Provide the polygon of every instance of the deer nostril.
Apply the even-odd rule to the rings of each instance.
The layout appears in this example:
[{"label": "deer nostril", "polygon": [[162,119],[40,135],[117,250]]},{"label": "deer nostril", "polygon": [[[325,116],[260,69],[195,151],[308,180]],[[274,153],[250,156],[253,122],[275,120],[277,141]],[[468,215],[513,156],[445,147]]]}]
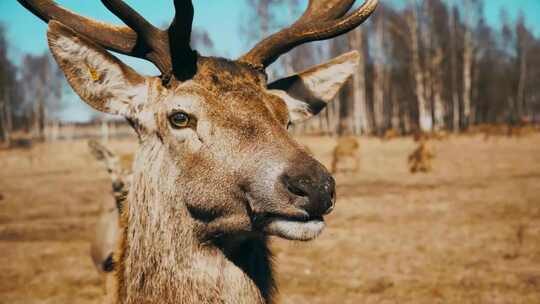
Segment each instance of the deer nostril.
[{"label": "deer nostril", "polygon": [[124,188],[124,183],[120,181],[116,181],[112,183],[112,187],[113,191],[118,191],[122,190],[123,186]]},{"label": "deer nostril", "polygon": [[288,175],[284,175],[282,180],[284,185],[285,185],[288,192],[297,196],[303,197],[307,197],[308,193],[303,189],[302,184],[302,179],[292,178]]},{"label": "deer nostril", "polygon": [[307,197],[309,195],[306,192],[299,188],[291,185],[292,184],[287,184],[287,190],[291,193],[295,195],[303,197]]}]

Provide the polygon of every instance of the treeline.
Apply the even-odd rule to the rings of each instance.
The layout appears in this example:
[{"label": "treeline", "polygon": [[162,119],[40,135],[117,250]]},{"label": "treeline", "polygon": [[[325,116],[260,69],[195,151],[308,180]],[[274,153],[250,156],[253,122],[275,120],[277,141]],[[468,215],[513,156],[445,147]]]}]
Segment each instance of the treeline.
[{"label": "treeline", "polygon": [[[451,1],[441,0],[409,0],[405,6],[398,8],[389,6],[383,1],[373,16],[363,25],[348,34],[329,41],[312,43],[298,47],[283,57],[268,70],[270,78],[277,78],[306,68],[353,49],[360,51],[361,59],[357,72],[333,103],[320,115],[306,123],[295,127],[296,132],[327,134],[359,134],[382,135],[389,131],[405,134],[421,131],[427,132],[440,130],[463,131],[480,124],[505,124],[536,123],[540,122],[540,40],[526,24],[523,13],[514,22],[501,10],[498,26],[493,27],[487,23],[484,8],[490,1],[474,0]],[[21,130],[35,138],[47,138],[46,128],[59,124],[63,96],[70,92],[60,71],[47,52],[40,55],[22,55],[17,65],[8,55],[9,47],[4,28],[0,26],[0,141],[5,142],[13,131]],[[245,0],[249,8],[239,36],[245,38],[246,47],[250,47],[268,35],[291,23],[302,14],[306,1],[298,0]],[[195,29],[192,36],[192,45],[206,53],[215,53],[210,36],[202,29]]]},{"label": "treeline", "polygon": [[[504,124],[537,123],[540,119],[540,41],[527,26],[523,13],[512,23],[505,11],[500,12],[499,24],[496,28],[488,25],[484,11],[484,5],[489,5],[489,1],[474,0],[452,1],[433,0],[417,1],[412,0],[400,9],[382,3],[368,22],[347,35],[322,43],[315,43],[297,48],[282,58],[270,74],[275,77],[302,69],[352,49],[358,50],[361,54],[361,62],[357,73],[333,104],[321,115],[303,126],[296,127],[301,132],[309,132],[337,134],[369,134],[382,135],[389,130],[403,134],[419,131],[428,132],[440,130],[464,131],[477,124]],[[247,21],[250,27],[245,29],[250,45],[291,22],[302,13],[301,1],[269,0],[246,0],[252,8],[252,14]]]},{"label": "treeline", "polygon": [[10,47],[6,37],[5,28],[0,26],[0,141],[9,144],[13,131],[21,131],[34,138],[44,139],[46,123],[59,124],[58,114],[62,106],[61,99],[65,84],[64,78],[49,54],[35,55],[27,54],[22,56],[20,64],[16,65],[8,55]]}]

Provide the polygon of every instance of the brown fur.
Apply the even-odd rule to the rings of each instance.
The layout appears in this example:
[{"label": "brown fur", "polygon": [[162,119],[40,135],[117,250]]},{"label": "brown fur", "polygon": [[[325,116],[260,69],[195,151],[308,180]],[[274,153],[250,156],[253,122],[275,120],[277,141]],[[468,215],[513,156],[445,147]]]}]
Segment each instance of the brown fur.
[{"label": "brown fur", "polygon": [[[295,240],[311,240],[321,232],[324,226],[322,217],[333,209],[335,201],[335,182],[326,169],[295,142],[287,131],[288,122],[309,118],[321,110],[353,72],[359,56],[354,53],[345,54],[327,64],[312,68],[289,79],[285,88],[279,83],[267,90],[266,75],[246,64],[221,58],[198,57],[196,75],[188,81],[169,80],[166,85],[157,77],[142,77],[105,51],[54,20],[49,25],[49,45],[72,87],[85,101],[98,110],[126,116],[139,136],[140,144],[136,153],[129,192],[122,208],[120,240],[114,258],[116,278],[110,293],[110,302],[126,304],[211,303],[272,303],[274,287],[271,260],[267,239],[269,234]],[[172,120],[179,112],[188,118],[188,123],[179,126]],[[288,95],[286,89],[302,87],[304,94]]]},{"label": "brown fur", "polygon": [[[177,143],[166,141],[171,136],[166,117],[157,116],[157,137],[143,139],[135,161],[133,183],[121,217],[122,234],[114,260],[116,281],[111,283],[110,297],[114,303],[175,303],[180,299],[186,303],[270,303],[274,287],[271,266],[271,257],[265,237],[252,232],[253,228],[249,219],[230,211],[230,206],[224,205],[224,217],[207,223],[194,219],[192,213],[210,212],[197,206],[189,206],[185,209],[171,203],[178,197],[192,197],[192,192],[202,192],[204,197],[223,197],[222,190],[237,182],[237,175],[213,177],[212,170],[217,166],[215,156],[185,155],[183,159],[170,158],[170,153],[176,150]],[[230,71],[231,77],[216,80],[210,72],[217,66],[230,65],[223,59],[201,59],[200,74],[193,79],[205,85],[212,81],[228,93],[223,94],[228,104],[214,103],[219,99],[213,90],[201,90],[198,85],[188,88],[180,86],[173,90],[175,95],[196,94],[203,97],[206,102],[212,103],[208,113],[216,124],[216,130],[229,130],[236,134],[231,143],[224,146],[234,150],[218,152],[228,155],[240,155],[234,149],[248,149],[256,154],[261,153],[269,160],[299,153],[307,158],[303,150],[287,136],[274,137],[271,141],[267,136],[275,132],[284,136],[286,131],[283,127],[287,111],[282,101],[261,92],[259,78],[253,76],[253,72],[240,65]],[[154,81],[155,100],[161,100],[169,91],[160,87],[159,81]],[[183,168],[186,185],[178,186],[178,181],[169,177],[176,175],[176,168]],[[218,269],[210,275],[194,266],[194,262]],[[139,134],[148,132],[142,122],[134,121],[140,127]],[[137,236],[142,232],[153,237],[141,239]],[[245,159],[231,160],[226,163],[246,162]],[[276,152],[266,151],[270,144],[275,147]],[[254,149],[254,139],[262,146]],[[260,117],[253,117],[251,113],[259,113]],[[245,123],[254,120],[261,122],[255,123]],[[256,164],[245,164],[249,168]],[[208,185],[216,185],[208,190]]]}]

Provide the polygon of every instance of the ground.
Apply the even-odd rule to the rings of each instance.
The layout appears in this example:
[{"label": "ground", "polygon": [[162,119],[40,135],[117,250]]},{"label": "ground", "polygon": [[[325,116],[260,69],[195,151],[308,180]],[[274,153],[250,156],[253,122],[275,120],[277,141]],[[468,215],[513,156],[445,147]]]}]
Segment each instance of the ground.
[{"label": "ground", "polygon": [[[461,136],[434,143],[436,155],[431,173],[412,175],[407,170],[407,155],[415,148],[412,139],[397,139],[383,142],[377,139],[360,138],[360,169],[358,173],[336,175],[338,202],[335,210],[327,219],[328,226],[321,237],[311,243],[296,243],[280,240],[272,240],[276,258],[275,262],[280,294],[279,303],[540,303],[540,134],[521,138],[500,138],[484,141],[482,137]],[[110,199],[110,185],[105,171],[90,155],[83,141],[36,145],[32,150],[0,151],[0,303],[82,303],[99,303],[102,292],[100,281],[89,256],[89,242],[101,202]],[[299,138],[326,166],[330,165],[334,138]],[[127,152],[135,148],[135,141],[124,140],[109,143],[116,151]]]}]

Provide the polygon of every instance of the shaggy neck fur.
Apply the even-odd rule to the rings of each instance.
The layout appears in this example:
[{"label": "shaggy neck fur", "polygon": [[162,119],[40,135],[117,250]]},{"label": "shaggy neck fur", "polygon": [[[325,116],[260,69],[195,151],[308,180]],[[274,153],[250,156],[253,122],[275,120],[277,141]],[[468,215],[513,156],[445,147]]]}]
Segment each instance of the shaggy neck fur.
[{"label": "shaggy neck fur", "polygon": [[225,239],[214,241],[201,241],[197,236],[195,220],[190,217],[186,207],[177,196],[177,187],[176,182],[178,169],[173,166],[165,166],[167,154],[162,145],[142,143],[134,167],[133,183],[130,192],[129,203],[124,215],[127,226],[123,242],[119,271],[118,302],[127,304],[156,303],[164,304],[173,303],[270,303],[273,286],[270,261],[270,256],[265,238],[246,238],[241,241],[232,242]]}]

